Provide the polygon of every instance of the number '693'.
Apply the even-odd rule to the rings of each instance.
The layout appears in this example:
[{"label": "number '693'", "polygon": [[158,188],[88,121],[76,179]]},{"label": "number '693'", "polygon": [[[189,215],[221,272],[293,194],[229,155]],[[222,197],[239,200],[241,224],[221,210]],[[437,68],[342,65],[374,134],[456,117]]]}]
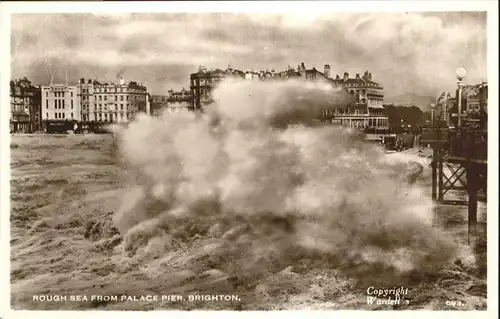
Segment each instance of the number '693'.
[{"label": "number '693'", "polygon": [[460,301],[450,300],[446,300],[446,302],[445,302],[447,306],[463,306],[464,304]]}]

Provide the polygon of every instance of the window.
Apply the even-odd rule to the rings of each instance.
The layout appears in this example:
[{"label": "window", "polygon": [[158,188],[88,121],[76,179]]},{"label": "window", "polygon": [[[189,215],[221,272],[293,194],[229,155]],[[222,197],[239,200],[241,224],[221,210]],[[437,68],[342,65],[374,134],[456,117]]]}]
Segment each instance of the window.
[{"label": "window", "polygon": [[123,110],[123,102],[120,106],[120,109]]},{"label": "window", "polygon": [[65,109],[65,100],[62,100],[62,109]]},{"label": "window", "polygon": [[117,101],[118,100],[118,96],[115,95],[115,101]]},{"label": "window", "polygon": [[73,113],[71,113],[71,118],[73,118]]},{"label": "window", "polygon": [[107,96],[104,96],[104,100],[106,101],[107,100]]},{"label": "window", "polygon": [[102,101],[102,96],[99,96],[99,100]]},{"label": "window", "polygon": [[73,109],[73,100],[71,100],[71,109]]},{"label": "window", "polygon": [[49,117],[49,113],[47,111],[46,116],[47,120]]},{"label": "window", "polygon": [[48,97],[48,90],[46,93],[46,97]]},{"label": "window", "polygon": [[46,109],[48,109],[48,100],[46,100]]},{"label": "window", "polygon": [[121,102],[122,101],[124,100],[123,95],[120,96],[120,97]]},{"label": "window", "polygon": [[127,102],[129,100],[129,96],[127,94],[126,98]]}]

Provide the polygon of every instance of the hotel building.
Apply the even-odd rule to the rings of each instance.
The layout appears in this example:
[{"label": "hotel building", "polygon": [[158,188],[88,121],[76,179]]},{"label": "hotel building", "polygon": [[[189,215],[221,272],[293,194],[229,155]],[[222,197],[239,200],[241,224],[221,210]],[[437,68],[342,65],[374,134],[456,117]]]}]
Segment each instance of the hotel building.
[{"label": "hotel building", "polygon": [[146,87],[135,82],[130,82],[126,85],[124,80],[121,78],[119,84],[100,83],[95,80],[86,80],[82,78],[77,85],[57,84],[52,83],[48,86],[42,86],[42,119],[52,121],[100,122],[107,123],[117,123],[126,122],[135,117],[138,112],[150,113],[149,95]]},{"label": "hotel building", "polygon": [[40,106],[41,100],[40,91],[40,87],[33,86],[27,78],[24,78],[19,80],[10,81],[10,102],[11,106],[9,123],[10,123],[10,132],[22,132],[29,133],[39,131],[41,130],[41,121]]},{"label": "hotel building", "polygon": [[218,83],[229,77],[233,77],[241,79],[245,79],[246,76],[244,72],[234,69],[229,66],[225,71],[220,69],[212,69],[208,70],[204,67],[200,65],[198,72],[190,75],[190,89],[191,93],[190,98],[190,110],[202,110],[204,106],[213,102],[212,93]]},{"label": "hotel building", "polygon": [[383,86],[372,80],[372,75],[366,70],[363,76],[356,74],[355,78],[350,78],[346,71],[341,79],[337,74],[336,79],[329,79],[335,87],[342,87],[355,96],[355,102],[349,105],[344,109],[326,110],[322,113],[323,117],[330,117],[332,121],[354,127],[370,130],[389,130],[389,122],[383,104]]},{"label": "hotel building", "polygon": [[77,86],[67,84],[67,82],[63,84],[55,84],[51,81],[50,86],[41,86],[41,109],[42,121],[49,121],[53,120],[58,121],[81,121],[80,111],[80,107],[77,92]]},{"label": "hotel building", "polygon": [[95,122],[118,123],[127,122],[135,118],[136,114],[140,112],[150,114],[150,101],[146,86],[132,81],[126,84],[124,79],[120,78],[118,84],[110,83],[101,83],[95,80],[86,80],[81,78],[77,87],[78,96],[82,99],[78,100],[81,105],[81,118],[82,122]]}]

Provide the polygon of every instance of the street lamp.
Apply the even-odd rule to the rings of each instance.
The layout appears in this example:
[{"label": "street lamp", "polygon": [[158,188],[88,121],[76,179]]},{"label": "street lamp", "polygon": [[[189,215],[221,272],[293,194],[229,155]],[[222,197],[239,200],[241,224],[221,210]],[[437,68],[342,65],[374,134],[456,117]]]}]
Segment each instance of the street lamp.
[{"label": "street lamp", "polygon": [[434,122],[435,110],[436,104],[432,103],[434,104],[431,104],[431,127],[434,127]]},{"label": "street lamp", "polygon": [[463,84],[462,82],[463,78],[467,75],[467,70],[462,66],[461,66],[456,69],[456,74],[458,81],[458,128],[460,129],[461,125],[461,121],[462,109],[461,111],[462,89]]}]

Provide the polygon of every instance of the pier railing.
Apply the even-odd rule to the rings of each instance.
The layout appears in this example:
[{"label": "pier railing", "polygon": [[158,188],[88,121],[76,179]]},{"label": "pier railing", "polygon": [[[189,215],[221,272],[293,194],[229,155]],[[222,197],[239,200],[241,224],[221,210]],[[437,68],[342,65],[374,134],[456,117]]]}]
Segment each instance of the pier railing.
[{"label": "pier railing", "polygon": [[444,153],[444,155],[453,158],[459,158],[464,160],[479,161],[487,162],[487,130],[471,129],[459,129],[437,128],[425,128],[422,132],[421,141],[420,139],[421,144],[429,144],[434,148],[440,148]]},{"label": "pier railing", "polygon": [[457,158],[461,158],[465,160],[478,161],[486,163],[487,159],[487,130],[449,130],[449,143],[447,151],[449,157]]}]

